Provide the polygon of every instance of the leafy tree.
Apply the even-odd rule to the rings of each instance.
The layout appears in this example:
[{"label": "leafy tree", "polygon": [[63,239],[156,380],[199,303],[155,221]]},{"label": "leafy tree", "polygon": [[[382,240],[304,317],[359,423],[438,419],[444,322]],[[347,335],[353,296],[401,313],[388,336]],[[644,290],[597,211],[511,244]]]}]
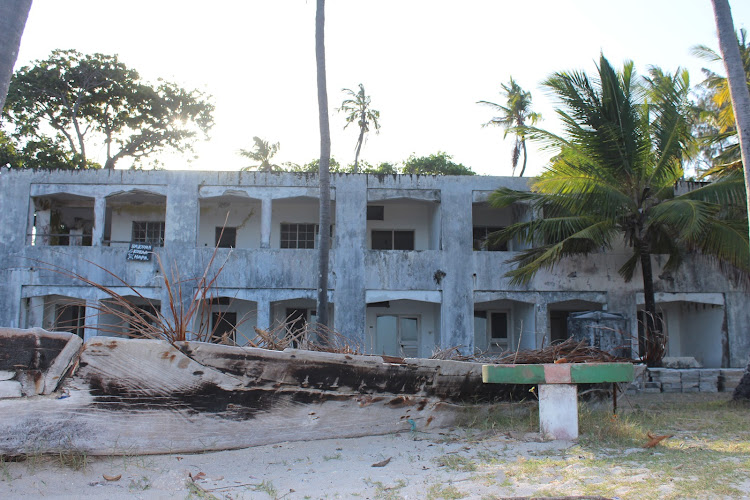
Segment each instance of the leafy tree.
[{"label": "leafy tree", "polygon": [[377,134],[380,126],[378,121],[380,116],[379,111],[372,109],[370,96],[366,95],[363,84],[359,83],[359,92],[345,88],[341,90],[350,97],[343,101],[341,106],[337,111],[346,113],[346,122],[345,129],[352,123],[356,122],[360,130],[355,150],[354,173],[358,172],[359,157],[366,133],[369,132],[371,122]]},{"label": "leafy tree", "polygon": [[13,68],[16,62],[22,35],[33,0],[4,0],[0,5],[0,110],[3,109],[11,78],[13,72]]},{"label": "leafy tree", "polygon": [[504,128],[504,139],[511,131],[515,136],[515,143],[512,152],[512,173],[514,174],[522,153],[523,163],[519,176],[523,177],[527,162],[527,154],[525,128],[527,120],[532,127],[541,119],[541,115],[531,111],[531,93],[523,90],[511,76],[509,84],[502,84],[501,95],[506,99],[506,106],[487,101],[478,101],[479,104],[488,105],[502,114],[493,118],[482,126],[500,126]]},{"label": "leafy tree", "polygon": [[[324,228],[329,228],[331,223],[330,210],[330,189],[329,168],[331,144],[328,110],[324,35],[325,19],[325,0],[317,0],[316,8],[315,37],[317,85],[319,112],[321,150],[319,164],[320,198],[319,227]],[[327,328],[330,324],[328,314],[328,277],[330,246],[330,231],[320,231],[319,238],[318,287],[317,310],[319,324]]]},{"label": "leafy tree", "polygon": [[[724,168],[730,164],[735,168],[739,168],[741,154],[729,85],[727,78],[705,68],[706,79],[702,85],[705,90],[705,96],[699,103],[702,150],[714,167]],[[741,64],[746,80],[750,86],[750,40],[748,40],[746,30],[742,29],[736,37],[739,50]],[[698,45],[692,49],[693,54],[710,62],[723,61],[722,57],[714,50],[704,45]],[[710,170],[709,175],[718,171]]]},{"label": "leafy tree", "polygon": [[404,163],[402,170],[402,174],[448,175],[475,175],[475,172],[462,164],[458,164],[452,161],[452,156],[444,152],[439,152],[436,154],[432,154],[428,156],[418,157],[411,155]]},{"label": "leafy tree", "polygon": [[596,77],[592,78],[581,72],[554,73],[544,84],[561,99],[563,107],[557,111],[564,124],[564,137],[538,129],[528,131],[559,150],[544,173],[532,183],[531,193],[501,188],[492,194],[491,203],[498,208],[522,201],[543,214],[542,218],[514,224],[497,234],[499,242],[517,238],[534,246],[511,259],[518,266],[507,274],[513,284],[526,284],[541,268],[551,268],[566,256],[594,253],[621,242],[633,252],[618,272],[627,281],[632,280],[640,263],[644,289],[646,320],[646,362],[651,366],[658,365],[663,357],[664,338],[657,320],[651,255],[668,254],[666,270],[675,270],[686,252],[695,251],[746,272],[750,269],[746,221],[731,217],[733,208],[744,202],[744,188],[741,175],[731,175],[677,197],[673,186],[683,175],[682,161],[692,139],[687,116],[689,85],[688,73],[680,70],[672,76],[654,67],[639,87],[632,62],[626,63],[622,71],[616,72],[602,54]]},{"label": "leafy tree", "polygon": [[[732,106],[737,128],[744,173],[748,219],[750,219],[750,169],[747,164],[750,159],[750,92],[748,88],[748,67],[735,43],[735,35],[733,22],[728,0],[712,0],[720,47],[726,71]],[[733,400],[750,399],[750,361],[744,375],[734,393]]]},{"label": "leafy tree", "polygon": [[241,168],[244,170],[256,170],[269,172],[281,170],[282,166],[270,162],[280,148],[280,143],[276,143],[272,144],[254,135],[253,140],[255,144],[253,150],[239,149],[239,155],[260,163]]},{"label": "leafy tree", "polygon": [[383,162],[376,166],[371,165],[363,160],[361,170],[360,168],[361,173],[369,174],[382,175],[389,175],[398,174],[399,172],[396,165],[392,163],[387,162]]},{"label": "leafy tree", "polygon": [[12,79],[4,113],[7,121],[16,128],[11,134],[18,143],[32,140],[51,143],[65,148],[81,169],[91,164],[86,150],[89,144],[104,144],[106,151],[105,168],[113,168],[122,158],[130,158],[136,164],[144,158],[167,149],[173,149],[182,152],[192,150],[193,139],[200,133],[207,134],[213,123],[212,113],[214,109],[202,92],[185,90],[173,83],[161,81],[155,86],[142,81],[138,73],[122,64],[117,57],[101,54],[85,55],[72,50],[54,50],[48,59],[38,61],[17,71]]}]

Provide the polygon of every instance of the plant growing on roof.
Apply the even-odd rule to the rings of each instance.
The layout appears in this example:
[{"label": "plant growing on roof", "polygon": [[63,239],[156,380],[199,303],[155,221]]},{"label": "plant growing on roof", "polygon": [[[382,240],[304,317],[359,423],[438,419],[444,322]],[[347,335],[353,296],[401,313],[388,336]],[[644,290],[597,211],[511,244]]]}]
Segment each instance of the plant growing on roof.
[{"label": "plant growing on roof", "polygon": [[631,61],[617,73],[602,54],[595,79],[579,71],[554,73],[544,84],[561,99],[562,107],[556,111],[563,121],[564,136],[534,128],[526,128],[532,138],[542,140],[557,151],[546,171],[532,183],[530,193],[501,188],[491,194],[490,201],[495,207],[505,207],[518,202],[529,204],[544,216],[531,221],[513,224],[494,236],[499,242],[518,238],[533,246],[510,260],[518,265],[507,274],[513,284],[527,284],[541,268],[551,268],[567,256],[595,253],[621,240],[632,252],[618,273],[629,282],[640,265],[644,289],[646,318],[645,361],[651,366],[659,365],[664,353],[664,338],[661,326],[657,323],[652,260],[652,254],[667,254],[666,270],[676,270],[686,252],[697,252],[743,272],[750,270],[746,219],[737,218],[737,207],[745,203],[742,174],[728,175],[708,185],[679,196],[675,195],[674,185],[683,175],[683,163],[692,141],[687,115],[689,83],[688,72],[678,71],[673,75],[651,67],[648,77],[638,81]]}]

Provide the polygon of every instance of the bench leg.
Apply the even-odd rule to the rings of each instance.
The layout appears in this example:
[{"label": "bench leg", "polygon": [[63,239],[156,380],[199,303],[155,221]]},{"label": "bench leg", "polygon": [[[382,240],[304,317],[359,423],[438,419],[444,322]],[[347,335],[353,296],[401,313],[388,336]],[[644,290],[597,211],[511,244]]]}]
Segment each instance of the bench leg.
[{"label": "bench leg", "polygon": [[577,385],[573,384],[539,384],[539,406],[540,432],[545,439],[564,440],[574,440],[578,438],[578,418]]}]

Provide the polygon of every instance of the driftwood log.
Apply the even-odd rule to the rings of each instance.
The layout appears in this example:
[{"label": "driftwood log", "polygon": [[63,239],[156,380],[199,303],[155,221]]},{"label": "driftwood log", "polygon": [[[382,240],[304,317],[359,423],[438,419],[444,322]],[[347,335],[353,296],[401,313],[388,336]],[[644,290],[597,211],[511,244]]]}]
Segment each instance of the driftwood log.
[{"label": "driftwood log", "polygon": [[428,430],[452,426],[470,404],[502,398],[502,386],[482,383],[481,363],[441,360],[387,358],[294,350],[276,351],[193,342],[169,343],[165,341],[101,337],[93,338],[83,344],[73,335],[35,330],[0,329],[0,396],[0,455],[77,451],[95,455],[144,454],[234,449],[286,441],[354,437],[414,430]]}]

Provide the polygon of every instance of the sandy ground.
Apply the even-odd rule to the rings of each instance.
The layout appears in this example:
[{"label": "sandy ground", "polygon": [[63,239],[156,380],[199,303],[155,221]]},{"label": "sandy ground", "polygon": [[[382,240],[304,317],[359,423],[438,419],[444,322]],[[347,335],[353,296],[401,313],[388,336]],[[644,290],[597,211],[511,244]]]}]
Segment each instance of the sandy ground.
[{"label": "sandy ground", "polygon": [[[629,481],[648,483],[653,498],[675,496],[674,481],[680,481],[644,467],[637,457],[658,454],[659,450],[629,449],[618,452],[635,459],[613,466],[611,461],[597,466],[597,458],[610,458],[584,450],[575,443],[561,441],[541,442],[537,433],[507,433],[474,429],[452,429],[433,433],[409,432],[393,435],[301,442],[287,442],[238,450],[197,454],[180,454],[149,456],[85,457],[80,455],[66,458],[30,456],[22,463],[0,461],[0,500],[41,498],[62,499],[98,498],[115,499],[208,498],[231,499],[349,499],[448,499],[459,498],[478,499],[531,496],[537,494],[574,495],[593,494],[588,486],[604,484],[614,475],[625,481],[607,496],[614,498],[643,498],[641,493],[627,490]],[[523,467],[548,459],[570,464],[555,467],[551,474]],[[750,499],[749,479],[734,485]]]},{"label": "sandy ground", "polygon": [[[137,456],[127,457],[87,457],[85,469],[77,470],[61,464],[59,458],[33,457],[22,463],[4,463],[0,469],[0,497],[5,499],[30,498],[76,499],[81,498],[187,498],[200,498],[201,490],[218,498],[245,499],[280,498],[288,499],[319,498],[424,498],[432,495],[440,499],[452,487],[471,498],[480,498],[484,495],[512,496],[532,494],[538,485],[507,487],[500,486],[505,480],[502,472],[461,471],[463,460],[484,456],[502,457],[515,462],[519,457],[560,453],[572,446],[569,442],[538,442],[536,433],[512,437],[506,435],[481,433],[477,431],[453,430],[435,434],[407,433],[383,436],[303,442],[288,442],[239,450],[190,455]],[[190,487],[191,475],[200,489]],[[120,477],[117,481],[107,481],[103,476]]]}]

